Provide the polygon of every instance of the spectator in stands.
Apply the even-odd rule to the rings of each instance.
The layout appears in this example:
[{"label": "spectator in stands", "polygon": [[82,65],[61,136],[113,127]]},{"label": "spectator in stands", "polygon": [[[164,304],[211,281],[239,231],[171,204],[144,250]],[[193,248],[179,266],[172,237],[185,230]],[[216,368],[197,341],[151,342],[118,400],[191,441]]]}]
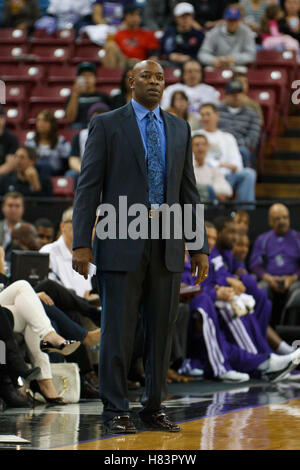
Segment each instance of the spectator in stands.
[{"label": "spectator in stands", "polygon": [[40,9],[39,4],[37,0],[5,0],[3,6],[3,25],[6,27],[12,28],[27,29],[30,33],[32,30],[35,22],[40,16]]},{"label": "spectator in stands", "polygon": [[241,209],[237,210],[233,217],[233,221],[234,221],[237,234],[242,235],[247,235],[249,231],[250,219],[249,214],[244,210]]},{"label": "spectator in stands", "polygon": [[231,3],[234,3],[230,0],[189,0],[194,5],[195,9],[195,16],[197,21],[207,30],[208,30],[216,26],[222,20],[225,8]]},{"label": "spectator in stands", "polygon": [[24,198],[22,194],[17,192],[9,192],[4,195],[1,209],[4,216],[4,219],[0,221],[0,245],[6,250],[11,243],[11,234],[15,226],[22,221],[22,219],[24,212]]},{"label": "spectator in stands", "polygon": [[194,27],[194,6],[186,2],[181,2],[176,5],[173,12],[175,20],[175,26],[169,26],[165,31],[161,41],[163,58],[168,60],[174,64],[180,64],[192,59],[196,59],[200,47],[204,39],[204,32]]},{"label": "spectator in stands", "polygon": [[146,27],[152,30],[160,30],[166,28],[172,21],[171,3],[173,5],[173,0],[147,0],[146,5],[145,3],[144,10],[143,21]]},{"label": "spectator in stands", "polygon": [[88,116],[87,118],[88,111],[91,105],[97,103],[104,103],[110,107],[110,101],[108,96],[104,93],[96,91],[96,69],[95,65],[89,62],[83,62],[78,65],[77,72],[77,77],[74,84],[72,93],[68,98],[66,104],[66,117],[70,124],[71,122],[73,128],[82,128],[87,127],[88,121]]},{"label": "spectator in stands", "polygon": [[256,51],[255,40],[252,32],[248,26],[241,23],[242,15],[240,9],[234,6],[226,8],[224,15],[225,22],[221,23],[212,29],[206,36],[198,55],[200,61],[203,65],[212,66],[216,68],[231,67],[250,64],[255,61]]},{"label": "spectator in stands", "polygon": [[279,5],[269,5],[266,9],[265,14],[261,21],[262,45],[264,49],[277,49],[282,50],[282,49],[299,51],[299,44],[298,40],[287,34],[280,33],[280,26],[279,22],[283,16],[283,12]]},{"label": "spectator in stands", "polygon": [[245,73],[238,71],[233,74],[232,79],[234,80],[238,80],[241,82],[243,89],[243,93],[244,105],[249,107],[252,109],[259,115],[261,127],[264,123],[264,118],[262,109],[259,103],[248,96],[249,88],[249,81],[246,73]]},{"label": "spectator in stands", "polygon": [[72,254],[73,232],[72,223],[73,209],[72,207],[63,212],[62,219],[60,226],[61,235],[58,240],[41,248],[41,253],[49,253],[50,257],[50,267],[51,271],[48,278],[54,280],[68,288],[75,290],[76,294],[82,297],[87,297],[92,288],[90,275],[87,280],[72,269]]},{"label": "spectator in stands", "polygon": [[105,55],[103,58],[102,62],[104,66],[113,68],[120,67],[132,66],[138,61],[148,59],[157,60],[160,53],[160,45],[153,32],[152,31],[141,28],[141,22],[142,20],[140,10],[136,5],[130,5],[124,8],[124,12],[123,27],[112,37],[107,39],[105,45]]},{"label": "spectator in stands", "polygon": [[226,84],[224,101],[219,107],[219,112],[220,116],[219,125],[220,129],[230,133],[236,138],[240,152],[243,158],[244,166],[250,166],[250,163],[255,168],[256,152],[260,137],[261,127],[259,115],[252,109],[245,105],[245,95],[242,83],[238,80],[232,80]]},{"label": "spectator in stands", "polygon": [[219,168],[212,168],[205,163],[205,159],[209,149],[209,143],[207,137],[203,134],[197,134],[193,136],[192,144],[194,171],[197,185],[205,186],[207,188],[209,195],[209,200],[215,200],[224,201],[232,197],[233,191],[230,185]]},{"label": "spectator in stands", "polygon": [[188,122],[192,130],[198,129],[200,124],[199,120],[195,114],[189,113],[189,107],[188,98],[185,92],[181,90],[178,90],[173,93],[171,100],[171,107],[166,111],[171,112],[176,116]]},{"label": "spectator in stands", "polygon": [[[71,176],[74,180],[74,185],[76,189],[76,187],[81,167],[81,162],[83,155],[86,142],[88,135],[88,128],[86,128],[81,130],[73,137],[72,142],[71,150],[69,160],[69,167],[70,169],[66,172],[66,176]],[[95,116],[109,111],[109,107],[104,103],[95,103],[89,108],[88,113],[88,122]]]},{"label": "spectator in stands", "polygon": [[35,221],[35,228],[36,228],[39,241],[41,247],[54,241],[54,238],[55,232],[53,223],[48,219],[46,218],[41,218]]},{"label": "spectator in stands", "polygon": [[[252,169],[243,167],[242,158],[238,148],[236,140],[232,134],[222,131],[218,127],[219,114],[215,104],[204,104],[200,109],[202,128],[200,131],[193,131],[193,137],[199,133],[206,136],[210,144],[209,150],[206,157],[206,164],[212,167],[220,169],[229,183],[236,192],[237,201],[244,201],[250,203],[255,202],[255,190],[256,172]],[[247,204],[246,209],[250,208]]]},{"label": "spectator in stands", "polygon": [[265,0],[241,0],[241,4],[244,8],[245,12],[245,16],[244,21],[253,31],[258,32],[260,28],[261,20],[265,13],[265,10],[269,3]]},{"label": "spectator in stands", "polygon": [[53,0],[49,0],[49,5],[47,10],[47,14],[50,15],[56,19],[56,29],[69,29],[71,28],[84,17],[88,16],[92,14],[92,6],[93,0]]},{"label": "spectator in stands", "polygon": [[234,245],[232,251],[236,259],[239,261],[246,267],[245,263],[249,250],[249,248],[250,244],[248,235],[244,234],[237,234],[236,237]]},{"label": "spectator in stands", "polygon": [[36,130],[32,138],[26,140],[25,145],[33,148],[37,151],[38,158],[36,166],[40,173],[49,176],[61,175],[65,172],[67,164],[67,160],[70,154],[71,146],[69,142],[63,136],[58,134],[58,124],[56,119],[52,110],[44,110],[38,114],[36,121]]},{"label": "spectator in stands", "polygon": [[200,63],[196,60],[192,59],[185,62],[182,66],[182,82],[171,85],[165,89],[161,103],[161,107],[165,109],[169,108],[171,104],[171,99],[174,92],[180,90],[185,92],[189,100],[189,112],[199,116],[199,107],[204,103],[210,102],[218,104],[219,100],[219,92],[209,85],[202,83],[202,69]]},{"label": "spectator in stands", "polygon": [[13,172],[7,175],[3,175],[0,180],[0,196],[10,191],[15,191],[20,192],[24,196],[33,197],[31,196],[42,197],[48,197],[52,196],[52,186],[50,178],[41,175],[36,167],[37,155],[36,151],[32,147],[20,146],[16,152],[16,171]]},{"label": "spectator in stands", "polygon": [[95,0],[93,4],[93,20],[95,24],[106,24],[114,26],[119,26],[122,22],[124,15],[124,11],[125,7],[133,4],[133,0]]},{"label": "spectator in stands", "polygon": [[129,78],[131,72],[131,68],[125,68],[121,81],[120,86],[120,93],[117,94],[111,98],[111,105],[112,109],[116,109],[126,104],[131,100],[132,96],[132,92],[130,87]]},{"label": "spectator in stands", "polygon": [[6,117],[4,109],[0,104],[0,175],[9,173],[15,169],[15,153],[19,145],[17,137],[12,132],[5,128],[6,122]]},{"label": "spectator in stands", "polygon": [[279,19],[278,23],[280,32],[284,34],[288,35],[300,42],[300,4],[299,0],[284,0],[284,14],[283,18]]},{"label": "spectator in stands", "polygon": [[300,233],[290,228],[290,218],[288,208],[282,204],[273,204],[269,210],[269,223],[271,230],[260,235],[255,241],[250,260],[250,270],[257,276],[258,280],[263,281],[260,285],[267,291],[270,298],[274,300],[274,306],[279,308],[274,313],[274,322],[278,321],[278,317],[283,306],[285,304],[284,310],[300,307]]}]

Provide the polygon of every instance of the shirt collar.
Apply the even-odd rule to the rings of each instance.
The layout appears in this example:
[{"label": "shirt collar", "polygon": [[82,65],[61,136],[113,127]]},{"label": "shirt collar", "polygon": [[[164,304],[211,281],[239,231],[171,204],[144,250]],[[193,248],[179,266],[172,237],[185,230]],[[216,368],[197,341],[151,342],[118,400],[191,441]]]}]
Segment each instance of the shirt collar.
[{"label": "shirt collar", "polygon": [[[133,108],[136,116],[139,121],[143,120],[150,111],[142,105],[133,99],[132,98],[131,103]],[[157,107],[152,110],[152,111],[157,119],[161,122],[162,122],[162,119],[159,105],[157,105]]]},{"label": "shirt collar", "polygon": [[57,241],[57,243],[61,252],[62,256],[62,258],[66,261],[68,261],[71,257],[72,259],[72,255],[67,246],[64,239],[63,235],[61,235]]}]

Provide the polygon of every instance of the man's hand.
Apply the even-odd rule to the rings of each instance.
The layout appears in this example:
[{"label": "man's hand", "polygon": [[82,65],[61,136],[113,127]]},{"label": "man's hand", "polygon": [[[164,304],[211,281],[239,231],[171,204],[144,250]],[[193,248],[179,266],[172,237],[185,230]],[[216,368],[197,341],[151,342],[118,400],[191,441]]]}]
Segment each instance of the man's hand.
[{"label": "man's hand", "polygon": [[218,287],[217,292],[217,299],[223,301],[231,301],[233,298],[235,294],[234,289],[231,287],[221,286],[223,287]]},{"label": "man's hand", "polygon": [[282,279],[276,276],[272,276],[271,274],[265,273],[262,279],[268,283],[272,290],[276,291],[274,292],[282,293],[284,292],[284,288],[280,287],[277,282],[278,281]]},{"label": "man's hand", "polygon": [[90,248],[84,247],[86,248],[77,248],[77,249],[73,251],[72,261],[72,265],[73,269],[81,275],[83,275],[86,280],[88,277],[88,264],[93,261],[93,256],[92,251]]},{"label": "man's hand", "polygon": [[284,289],[287,290],[289,289],[292,284],[298,280],[298,276],[295,274],[293,275],[288,275],[284,276],[281,278],[284,282]]},{"label": "man's hand", "polygon": [[234,291],[238,296],[246,291],[246,288],[244,284],[239,280],[234,278],[228,277],[226,280],[230,286],[234,289]]},{"label": "man's hand", "polygon": [[50,296],[49,296],[44,292],[40,292],[37,294],[41,301],[47,305],[51,306],[55,304],[54,303]]},{"label": "man's hand", "polygon": [[195,284],[198,284],[204,281],[208,275],[209,269],[208,255],[201,253],[197,254],[196,254],[191,257],[191,275],[194,276],[196,275],[196,268],[198,268],[197,278],[196,279]]}]

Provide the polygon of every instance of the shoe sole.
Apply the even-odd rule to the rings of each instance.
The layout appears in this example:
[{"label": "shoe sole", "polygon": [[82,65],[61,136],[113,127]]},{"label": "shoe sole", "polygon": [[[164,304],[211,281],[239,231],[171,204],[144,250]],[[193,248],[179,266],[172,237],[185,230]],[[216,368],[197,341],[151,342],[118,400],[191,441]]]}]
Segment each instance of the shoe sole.
[{"label": "shoe sole", "polygon": [[267,374],[265,374],[265,377],[272,383],[276,383],[283,379],[290,371],[294,369],[299,365],[292,361],[290,361],[290,362],[286,367],[286,368],[279,370],[281,371],[274,372]]},{"label": "shoe sole", "polygon": [[50,353],[58,353],[63,355],[66,356],[71,354],[77,350],[81,344],[80,340],[76,342],[65,346],[62,350],[57,348],[48,348],[43,350],[43,352]]}]

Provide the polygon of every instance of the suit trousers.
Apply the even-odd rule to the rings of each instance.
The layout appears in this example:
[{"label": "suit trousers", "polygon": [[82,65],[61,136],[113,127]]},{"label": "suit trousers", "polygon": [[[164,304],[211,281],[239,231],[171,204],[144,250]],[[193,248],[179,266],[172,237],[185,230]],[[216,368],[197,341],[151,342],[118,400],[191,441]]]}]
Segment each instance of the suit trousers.
[{"label": "suit trousers", "polygon": [[100,355],[99,368],[99,380],[100,396],[104,405],[103,418],[104,422],[111,419],[115,416],[128,414],[129,408],[127,378],[133,352],[134,338],[139,311],[142,315],[144,334],[144,353],[145,387],[141,401],[143,406],[140,414],[146,416],[160,411],[162,401],[166,395],[166,384],[165,380],[170,358],[173,328],[178,314],[181,272],[169,272],[164,264],[165,252],[165,241],[161,239],[147,239],[138,267],[132,271],[102,271],[98,268],[97,275],[102,305]]}]

